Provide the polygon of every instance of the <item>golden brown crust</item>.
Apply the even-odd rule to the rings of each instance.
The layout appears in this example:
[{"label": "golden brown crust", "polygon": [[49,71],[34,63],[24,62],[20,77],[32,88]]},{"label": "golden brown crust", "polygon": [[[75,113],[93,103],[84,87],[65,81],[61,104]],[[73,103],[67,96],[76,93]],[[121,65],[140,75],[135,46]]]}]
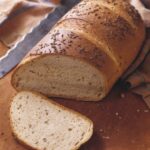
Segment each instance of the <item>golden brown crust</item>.
[{"label": "golden brown crust", "polygon": [[[14,96],[14,97],[18,94],[22,92],[30,92],[35,95],[40,97],[44,99],[42,100],[48,101],[48,102],[53,104],[59,107],[64,110],[66,110],[73,113],[77,116],[79,116],[83,118],[88,121],[91,125],[91,131],[92,129],[91,135],[84,140],[80,145],[79,147],[75,147],[73,150],[75,150],[79,149],[80,146],[87,142],[91,137],[93,133],[93,123],[89,118],[84,115],[83,115],[78,112],[64,106],[58,103],[57,103],[54,101],[39,93],[34,91],[30,91],[26,90],[27,91],[21,91]],[[16,140],[21,144],[22,144],[27,147],[34,150],[39,150],[41,149],[37,149],[33,147],[32,146],[27,144],[24,140],[20,139],[16,132],[15,131],[13,127],[13,124],[11,118],[11,104],[10,106],[10,123],[13,135]],[[13,99],[11,103],[12,105],[13,101]]]},{"label": "golden brown crust", "polygon": [[[112,6],[117,8],[119,13],[121,13],[122,18],[124,15],[131,25],[132,23],[133,27],[135,24],[135,26],[139,26],[140,23],[142,23],[142,20],[137,10],[131,5],[129,3],[127,0],[102,0],[102,2],[105,2],[111,4]],[[116,9],[115,11],[117,11]]]},{"label": "golden brown crust", "polygon": [[102,6],[105,7],[111,11],[111,14],[117,14],[117,15],[122,17],[126,20],[128,21],[131,26],[136,28],[141,24],[143,24],[142,20],[138,12],[134,7],[130,5],[128,1],[124,0],[87,0],[80,3],[71,10],[69,14],[68,12],[64,17],[69,18],[76,14],[79,16],[83,13],[77,10],[83,10],[84,7],[87,7],[87,4],[89,4],[89,8],[85,10],[89,16],[89,13],[90,9],[93,14],[96,13],[100,15],[97,16],[101,16],[99,13],[99,10],[94,10],[93,12],[93,5],[91,4],[96,4],[99,9],[101,5]]},{"label": "golden brown crust", "polygon": [[[112,17],[110,18],[106,18],[106,20],[104,19],[103,23],[98,25],[99,26],[95,26],[90,23],[89,24],[81,19],[70,18],[68,19],[62,20],[60,24],[59,22],[58,25],[56,25],[55,29],[63,28],[67,30],[71,30],[77,33],[78,32],[82,32],[82,35],[85,34],[84,38],[90,40],[90,42],[94,42],[95,40],[95,45],[100,42],[101,49],[105,51],[105,53],[109,55],[120,70],[124,70],[137,54],[139,46],[134,41],[132,44],[128,44],[134,37],[135,41],[137,39],[135,35],[137,35],[132,31],[134,31],[129,25],[126,21],[119,17],[117,19]],[[128,49],[132,49],[133,50],[126,53],[127,48]],[[126,45],[126,47],[122,47],[122,45]],[[90,35],[90,38],[87,36]],[[107,30],[106,28],[107,25]],[[101,34],[96,34],[99,33]],[[118,42],[119,40],[119,44]]]},{"label": "golden brown crust", "polygon": [[[93,0],[92,2],[90,1],[82,3],[78,5],[63,17],[60,21],[61,22],[69,22],[70,19],[71,20],[69,24],[73,27],[73,25],[72,21],[76,19],[83,20],[89,23],[93,27],[93,31],[95,28],[95,35],[97,38],[97,40],[103,41],[104,45],[108,45],[108,47],[117,60],[120,64],[123,71],[124,71],[133,60],[139,51],[141,45],[141,41],[143,41],[145,36],[144,25],[140,17],[135,9],[126,2],[121,2],[121,0],[112,2],[108,0],[109,1],[105,1]],[[107,6],[112,6],[112,8],[111,9]],[[138,24],[133,22],[137,21],[139,23]],[[108,5],[104,4],[106,3],[111,3]],[[128,13],[125,11],[128,9]],[[78,10],[82,10],[83,11],[78,11]],[[64,21],[67,19],[68,21]]]}]

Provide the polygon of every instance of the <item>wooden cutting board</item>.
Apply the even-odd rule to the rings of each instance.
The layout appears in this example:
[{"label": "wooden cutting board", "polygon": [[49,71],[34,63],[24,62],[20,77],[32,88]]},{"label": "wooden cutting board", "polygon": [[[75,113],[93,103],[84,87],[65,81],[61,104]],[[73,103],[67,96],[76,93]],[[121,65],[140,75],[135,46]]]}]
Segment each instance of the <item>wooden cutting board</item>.
[{"label": "wooden cutting board", "polygon": [[[150,150],[150,113],[147,107],[141,98],[129,92],[124,92],[121,88],[119,84],[114,87],[109,95],[103,101],[99,102],[80,102],[71,100],[53,99],[57,102],[75,110],[89,117],[94,123],[94,133],[90,141],[81,147],[81,150]],[[0,80],[0,150],[27,150],[23,145],[18,144],[12,135],[9,122],[9,111],[10,103],[12,99],[16,92],[12,87],[10,83],[11,76],[12,72]],[[124,97],[120,97],[122,93],[124,93]]]}]

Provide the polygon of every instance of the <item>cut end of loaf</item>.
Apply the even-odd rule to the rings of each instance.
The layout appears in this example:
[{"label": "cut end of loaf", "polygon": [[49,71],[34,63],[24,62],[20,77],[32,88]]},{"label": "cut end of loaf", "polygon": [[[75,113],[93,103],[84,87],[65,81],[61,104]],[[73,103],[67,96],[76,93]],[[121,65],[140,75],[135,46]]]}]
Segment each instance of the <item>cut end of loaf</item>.
[{"label": "cut end of loaf", "polygon": [[74,111],[64,107],[54,102],[39,94],[27,91],[20,91],[13,99],[10,109],[10,120],[13,133],[16,138],[22,143],[34,149],[41,150],[73,150],[77,149],[84,143],[89,140],[92,135],[93,131],[93,124],[91,120],[80,114]]},{"label": "cut end of loaf", "polygon": [[106,83],[105,79],[102,73],[95,67],[83,60],[75,58],[69,56],[57,55],[44,55],[36,58],[31,61],[25,63],[18,67],[12,77],[12,85],[18,90],[31,90],[39,92],[51,97],[55,97],[68,98],[80,100],[91,101],[97,101],[102,99],[106,94],[106,89],[105,91]]}]

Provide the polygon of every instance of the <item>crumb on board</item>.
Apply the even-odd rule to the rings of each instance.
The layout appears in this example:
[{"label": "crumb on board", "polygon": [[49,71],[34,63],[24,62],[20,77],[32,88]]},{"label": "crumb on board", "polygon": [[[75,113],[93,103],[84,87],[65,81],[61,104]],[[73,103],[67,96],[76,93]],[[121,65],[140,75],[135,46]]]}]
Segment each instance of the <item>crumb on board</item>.
[{"label": "crumb on board", "polygon": [[131,143],[135,143],[136,142],[133,138],[131,141]]},{"label": "crumb on board", "polygon": [[101,129],[98,131],[102,132],[105,130]]},{"label": "crumb on board", "polygon": [[[143,110],[144,113],[148,113],[149,111],[149,109],[147,109]],[[135,110],[138,112],[141,112],[141,110],[139,109]]]},{"label": "crumb on board", "polygon": [[110,137],[108,136],[102,136],[103,139],[110,139]]},{"label": "crumb on board", "polygon": [[89,109],[89,113],[92,113],[92,111],[93,110]]},{"label": "crumb on board", "polygon": [[120,121],[122,118],[120,115],[119,117]]},{"label": "crumb on board", "polygon": [[121,98],[125,98],[125,94],[123,93],[121,93]]},{"label": "crumb on board", "polygon": [[147,113],[150,111],[147,109],[145,109],[144,112]]},{"label": "crumb on board", "polygon": [[117,116],[120,114],[117,112],[114,114]]},{"label": "crumb on board", "polygon": [[140,112],[140,109],[135,110],[138,112]]},{"label": "crumb on board", "polygon": [[122,115],[121,117],[118,112],[115,112],[115,114],[119,119],[120,121],[122,119]]}]

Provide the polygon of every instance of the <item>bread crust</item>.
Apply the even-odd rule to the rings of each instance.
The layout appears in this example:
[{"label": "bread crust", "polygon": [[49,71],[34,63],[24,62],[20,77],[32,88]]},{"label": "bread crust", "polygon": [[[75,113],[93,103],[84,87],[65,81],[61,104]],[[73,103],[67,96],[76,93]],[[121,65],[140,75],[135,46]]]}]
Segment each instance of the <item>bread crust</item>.
[{"label": "bread crust", "polygon": [[[71,18],[73,14],[74,15],[80,13],[78,10],[83,8],[87,5],[87,3],[92,7],[94,7],[90,4],[97,4],[97,7],[102,6],[108,9],[113,13],[122,17],[134,28],[136,28],[142,24],[143,26],[142,20],[139,13],[138,12],[128,1],[122,0],[87,0],[81,3],[83,4],[80,4],[80,3],[70,11],[70,13],[66,14],[64,17],[64,18],[68,18],[70,16]],[[71,11],[72,11],[74,12],[72,13]],[[79,7],[78,9],[76,8]],[[95,13],[94,11],[93,13]],[[88,11],[87,12],[88,14]]]},{"label": "bread crust", "polygon": [[[49,101],[48,102],[53,104],[59,107],[63,110],[68,110],[66,111],[71,112],[77,116],[80,116],[81,117],[90,123],[91,127],[91,135],[88,136],[90,137],[88,137],[77,147],[76,147],[73,149],[71,150],[77,150],[92,137],[93,131],[93,123],[89,118],[84,115],[83,115],[78,112],[64,106],[58,103],[57,103],[54,101],[41,94],[37,92],[33,91],[23,90],[25,91],[21,91],[14,96],[14,97],[18,94],[22,92],[29,92],[44,99],[45,101]],[[9,114],[10,118],[9,116],[10,120],[10,124],[12,131],[13,135],[17,141],[21,144],[22,144],[27,147],[34,150],[39,150],[41,149],[37,149],[27,144],[24,140],[20,139],[18,135],[17,136],[17,132],[16,134],[13,127],[13,125],[11,117],[11,104],[13,103],[13,99],[10,105],[10,113],[9,111],[10,115]]]},{"label": "bread crust", "polygon": [[[135,58],[140,50],[141,44],[144,39],[145,35],[145,30],[144,25],[139,14],[138,13],[128,2],[125,2],[121,0],[104,0],[100,1],[98,0],[94,0],[92,1],[87,1],[82,4],[80,4],[75,7],[60,20],[60,22],[64,22],[67,18],[68,22],[72,19],[81,19],[87,22],[93,26],[93,31],[95,28],[95,36],[98,36],[97,41],[99,40],[104,42],[104,45],[108,45],[109,48],[113,55],[121,66],[122,71],[124,72]],[[78,10],[82,10],[83,11],[78,11]],[[57,23],[56,26],[57,28]]]}]

